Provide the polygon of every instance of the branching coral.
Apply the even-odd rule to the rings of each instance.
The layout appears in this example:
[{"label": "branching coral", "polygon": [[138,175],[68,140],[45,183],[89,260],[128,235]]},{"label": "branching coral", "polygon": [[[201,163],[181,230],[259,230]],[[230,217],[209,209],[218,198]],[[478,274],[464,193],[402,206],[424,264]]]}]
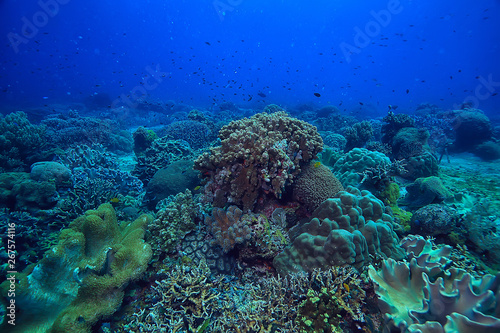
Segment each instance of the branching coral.
[{"label": "branching coral", "polygon": [[163,253],[170,253],[175,250],[180,240],[189,232],[195,228],[195,218],[201,211],[194,201],[190,191],[187,190],[183,193],[178,193],[165,208],[159,211],[156,218],[148,227],[148,240],[152,246],[154,257],[157,258]]},{"label": "branching coral", "polygon": [[315,157],[322,149],[322,140],[315,127],[302,121],[289,117],[285,112],[276,112],[272,114],[261,113],[250,118],[231,122],[220,130],[219,135],[221,146],[213,148],[199,157],[195,162],[195,169],[200,170],[209,183],[205,186],[206,195],[215,206],[222,207],[227,203],[232,203],[238,205],[246,210],[253,208],[257,199],[269,193],[277,197],[281,197],[286,184],[292,182],[295,176],[299,174],[301,167]]},{"label": "branching coral", "polygon": [[[354,269],[337,267],[324,271],[315,270],[310,274],[292,274],[285,278],[275,277],[252,283],[246,283],[223,276],[211,277],[205,266],[185,266],[177,265],[161,273],[158,280],[147,293],[142,301],[147,303],[137,307],[134,314],[125,319],[125,323],[120,326],[121,330],[131,332],[157,331],[162,332],[202,332],[202,326],[212,332],[239,332],[243,333],[260,332],[345,332],[352,327],[362,328],[368,325],[361,310],[368,299],[362,287],[364,283]],[[316,331],[317,326],[322,329]]]}]

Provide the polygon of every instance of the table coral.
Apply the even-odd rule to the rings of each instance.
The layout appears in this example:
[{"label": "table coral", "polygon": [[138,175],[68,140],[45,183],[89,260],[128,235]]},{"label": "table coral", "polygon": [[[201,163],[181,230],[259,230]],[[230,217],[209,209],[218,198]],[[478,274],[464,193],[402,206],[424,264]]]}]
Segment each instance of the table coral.
[{"label": "table coral", "polygon": [[248,118],[232,122],[221,129],[219,133],[221,145],[213,148],[199,157],[195,162],[195,168],[201,171],[203,176],[208,180],[205,187],[206,197],[218,207],[222,207],[227,203],[235,204],[246,210],[252,209],[258,198],[270,194],[278,198],[282,196],[286,183],[291,183],[300,172],[302,166],[314,158],[322,150],[323,142],[315,127],[298,119],[292,118],[283,112],[276,112],[272,114],[261,113]]},{"label": "table coral", "polygon": [[403,258],[404,252],[398,245],[399,240],[393,229],[393,217],[386,213],[385,205],[368,191],[361,192],[353,187],[348,187],[346,191],[339,192],[335,198],[327,199],[313,212],[311,221],[297,227],[299,231],[294,232],[297,236],[287,248],[274,259],[274,265],[279,273],[285,275],[291,272],[310,271],[315,268],[327,268],[331,266],[339,266],[347,264],[360,268],[371,261],[371,257],[393,257],[399,259]]}]

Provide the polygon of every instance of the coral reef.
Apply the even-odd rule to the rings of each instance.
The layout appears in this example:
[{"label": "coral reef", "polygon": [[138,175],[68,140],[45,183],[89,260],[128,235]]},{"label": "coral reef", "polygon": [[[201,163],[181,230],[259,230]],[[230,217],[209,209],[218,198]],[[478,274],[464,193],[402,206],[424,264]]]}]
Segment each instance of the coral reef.
[{"label": "coral reef", "polygon": [[349,151],[354,148],[361,148],[365,146],[368,141],[372,138],[373,134],[373,129],[371,123],[368,121],[363,121],[346,128],[344,132],[344,135],[347,141],[345,147],[345,151]]},{"label": "coral reef", "polygon": [[400,201],[400,204],[412,208],[419,208],[427,205],[440,203],[447,199],[452,197],[452,193],[444,186],[440,178],[434,176],[430,177],[416,179],[415,182],[406,186],[407,194],[404,199]]},{"label": "coral reef", "polygon": [[444,235],[448,235],[450,231],[455,230],[456,226],[459,221],[459,214],[453,208],[440,204],[429,204],[417,210],[413,215],[411,221],[411,229],[413,233],[418,233],[422,235],[433,236]]},{"label": "coral reef", "polygon": [[453,127],[455,131],[455,141],[454,145],[457,150],[470,150],[475,146],[491,139],[492,133],[492,127],[489,119],[482,111],[477,109],[468,108],[466,109],[453,111],[456,115],[454,119]]},{"label": "coral reef", "polygon": [[[144,297],[135,304],[133,313],[123,320],[117,329],[121,331],[134,332],[154,331],[163,332],[238,332],[246,333],[257,332],[344,332],[354,329],[369,331],[375,329],[366,318],[362,310],[370,302],[363,287],[367,285],[352,268],[331,268],[325,271],[314,270],[311,274],[293,274],[283,278],[270,277],[264,280],[248,283],[223,276],[211,276],[204,265],[176,265],[161,273]],[[148,306],[141,305],[144,301]]]},{"label": "coral reef", "polygon": [[459,332],[463,333],[482,332],[497,332],[500,328],[500,314],[498,300],[500,281],[500,276],[486,275],[480,278],[474,278],[463,270],[453,268],[449,269],[450,261],[448,257],[452,248],[433,249],[430,241],[426,241],[421,237],[412,236],[402,242],[409,253],[410,263],[397,262],[392,259],[384,260],[379,271],[370,266],[369,276],[375,282],[377,294],[379,295],[379,308],[385,315],[388,330],[397,330],[403,332]]},{"label": "coral reef", "polygon": [[404,168],[399,174],[402,177],[410,180],[414,180],[418,178],[425,177],[437,176],[439,169],[439,163],[435,156],[429,152],[425,152],[419,155],[411,156],[403,160]]},{"label": "coral reef", "polygon": [[384,258],[391,257],[402,260],[404,252],[398,245],[399,240],[393,229],[393,218],[387,213],[383,203],[366,190],[362,192],[350,186],[344,191],[339,192],[336,197],[325,201],[313,212],[311,220],[293,230],[292,242],[283,252],[276,256],[273,263],[277,271],[283,275],[293,272],[310,271],[316,268],[327,268],[333,266],[351,265],[359,269],[367,264],[374,258]]},{"label": "coral reef", "polygon": [[[124,294],[123,289],[131,281],[138,279],[146,269],[151,256],[151,247],[143,241],[145,227],[151,218],[145,214],[132,223],[125,222],[119,225],[114,210],[110,204],[103,204],[97,210],[89,211],[83,216],[73,221],[68,228],[61,232],[57,245],[46,253],[43,259],[35,265],[31,265],[23,272],[17,275],[19,281],[16,292],[16,305],[20,309],[18,323],[15,327],[15,332],[44,332],[48,330],[52,332],[90,332],[92,327],[97,321],[114,313],[121,304]],[[6,297],[8,282],[1,284],[2,296]]]},{"label": "coral reef", "polygon": [[332,149],[339,151],[344,151],[346,146],[347,142],[346,138],[342,135],[334,132],[324,131],[320,132],[320,133],[324,143],[324,145],[329,147]]},{"label": "coral reef", "polygon": [[133,143],[134,141],[133,148],[134,152],[137,157],[144,155],[146,150],[151,147],[153,141],[159,138],[153,130],[145,128],[141,126],[136,129],[133,133]]},{"label": "coral reef", "polygon": [[482,143],[475,147],[474,152],[475,155],[486,161],[492,161],[500,159],[500,144],[492,141],[487,141],[483,143]]},{"label": "coral reef", "polygon": [[158,170],[165,168],[172,163],[179,160],[188,160],[193,157],[191,148],[187,142],[182,140],[170,140],[167,138],[160,138],[151,142],[151,147],[147,148],[143,155],[137,156],[137,163],[134,168],[132,174],[137,177],[146,185]]},{"label": "coral reef", "polygon": [[170,124],[162,133],[166,139],[167,138],[171,140],[183,140],[189,143],[190,146],[194,149],[199,149],[205,147],[212,141],[216,139],[216,133],[212,133],[210,127],[203,123],[191,120],[186,120],[184,121],[180,121]]},{"label": "coral reef", "polygon": [[199,206],[194,202],[192,194],[188,189],[183,192],[179,193],[171,198],[166,206],[157,213],[157,217],[148,226],[148,232],[147,241],[151,244],[155,260],[160,257],[163,253],[170,253],[175,251],[181,239],[188,233],[195,228],[195,219],[201,214]]},{"label": "coral reef", "polygon": [[336,195],[340,191],[344,190],[343,186],[337,178],[333,174],[330,169],[319,162],[315,162],[303,167],[302,171],[293,184],[293,195],[296,200],[304,204],[310,212],[314,211],[323,201]]},{"label": "coral reef", "polygon": [[195,188],[199,182],[198,173],[197,171],[193,170],[193,162],[190,160],[180,160],[172,163],[167,167],[157,171],[149,182],[148,182],[146,194],[144,199],[150,209],[154,209],[158,202],[166,198],[171,195],[175,195],[186,190]]},{"label": "coral reef", "polygon": [[209,152],[203,154],[195,162],[195,169],[199,169],[208,182],[205,188],[205,194],[209,202],[213,202],[215,207],[222,207],[227,203],[235,204],[246,210],[253,208],[258,198],[270,194],[278,198],[282,195],[286,184],[292,182],[301,171],[301,167],[314,158],[322,149],[323,143],[315,127],[302,121],[289,117],[285,112],[276,112],[272,114],[261,113],[250,118],[231,122],[220,130],[221,146],[211,148]]},{"label": "coral reef", "polygon": [[381,129],[382,135],[382,143],[391,143],[393,139],[401,129],[408,127],[414,127],[415,123],[413,119],[409,116],[405,114],[396,114],[390,111],[383,119],[384,124],[383,124]]},{"label": "coral reef", "polygon": [[40,155],[47,145],[47,138],[45,126],[39,126],[31,124],[24,112],[19,111],[4,116],[0,114],[0,171],[4,172],[13,171],[28,171],[31,164],[40,160]]}]

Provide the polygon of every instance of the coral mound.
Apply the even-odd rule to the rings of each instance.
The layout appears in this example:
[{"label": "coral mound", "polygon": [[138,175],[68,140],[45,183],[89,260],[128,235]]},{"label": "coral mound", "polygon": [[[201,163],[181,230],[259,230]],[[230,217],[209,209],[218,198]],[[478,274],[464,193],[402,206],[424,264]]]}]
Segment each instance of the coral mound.
[{"label": "coral mound", "polygon": [[295,228],[299,231],[294,232],[297,236],[287,248],[274,259],[274,265],[278,272],[283,275],[293,272],[310,271],[316,268],[321,268],[325,269],[331,266],[339,266],[347,264],[360,268],[371,261],[370,256],[384,258],[391,257],[402,259],[405,253],[398,245],[399,240],[393,229],[393,219],[391,215],[387,214],[383,203],[368,191],[361,192],[353,187],[348,187],[346,191],[339,192],[336,198],[327,199],[314,211],[311,221]]},{"label": "coral mound", "polygon": [[316,163],[307,165],[303,170],[294,184],[293,189],[293,195],[298,201],[304,203],[307,208],[311,211],[313,211],[325,200],[335,195],[340,191],[344,189],[341,183],[333,174],[328,167],[327,167],[317,162]]},{"label": "coral mound", "polygon": [[315,127],[303,121],[289,117],[285,112],[276,112],[272,114],[261,113],[248,118],[232,122],[222,128],[219,133],[221,145],[200,156],[195,162],[194,168],[200,170],[208,182],[205,188],[207,198],[217,207],[222,207],[228,203],[236,204],[246,210],[252,209],[258,198],[270,193],[280,199],[286,184],[292,182],[301,171],[301,167],[314,158],[323,149],[323,142]]}]

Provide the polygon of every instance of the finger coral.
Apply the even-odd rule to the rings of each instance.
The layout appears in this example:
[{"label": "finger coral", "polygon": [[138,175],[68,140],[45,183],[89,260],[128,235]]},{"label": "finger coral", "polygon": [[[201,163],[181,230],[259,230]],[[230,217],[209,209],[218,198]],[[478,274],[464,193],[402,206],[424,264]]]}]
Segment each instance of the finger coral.
[{"label": "finger coral", "polygon": [[217,207],[222,207],[227,203],[235,204],[246,210],[252,209],[258,198],[270,194],[278,198],[282,196],[286,183],[291,183],[300,172],[302,167],[315,157],[322,150],[323,142],[315,127],[307,123],[291,117],[283,112],[276,112],[272,114],[261,113],[249,118],[231,122],[220,130],[219,135],[221,145],[200,156],[195,162],[194,168],[200,170],[207,181],[205,197]]}]

